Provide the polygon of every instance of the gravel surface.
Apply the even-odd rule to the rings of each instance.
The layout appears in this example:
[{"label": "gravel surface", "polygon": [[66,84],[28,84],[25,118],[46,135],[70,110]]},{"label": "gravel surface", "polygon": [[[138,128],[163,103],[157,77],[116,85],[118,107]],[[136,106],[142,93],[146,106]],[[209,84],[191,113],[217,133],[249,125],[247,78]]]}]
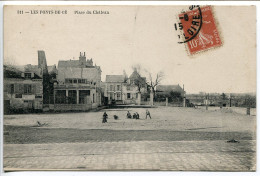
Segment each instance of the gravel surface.
[{"label": "gravel surface", "polygon": [[[222,110],[218,109],[206,111],[205,109],[181,108],[173,107],[160,107],[158,108],[148,108],[151,113],[152,119],[145,119],[145,109],[141,108],[131,109],[112,109],[102,110],[98,112],[67,113],[45,114],[33,114],[11,115],[4,115],[4,125],[19,126],[25,126],[32,127],[37,126],[37,121],[45,125],[40,128],[65,128],[88,129],[99,129],[122,130],[161,130],[186,131],[184,130],[201,131],[226,132],[251,132],[255,133],[256,129],[256,116],[248,116],[226,110]],[[137,120],[133,119],[127,119],[126,116],[127,110],[131,113],[138,112],[141,119]],[[108,115],[108,123],[105,124],[101,123],[104,111],[106,111]],[[120,120],[114,120],[113,115],[117,115]]]}]

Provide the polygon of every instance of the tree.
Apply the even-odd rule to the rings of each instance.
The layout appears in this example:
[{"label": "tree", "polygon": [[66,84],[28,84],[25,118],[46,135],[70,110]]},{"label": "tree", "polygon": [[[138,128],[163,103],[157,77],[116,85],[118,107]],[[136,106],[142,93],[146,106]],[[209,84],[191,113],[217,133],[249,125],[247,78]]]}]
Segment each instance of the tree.
[{"label": "tree", "polygon": [[127,82],[128,78],[128,76],[125,70],[123,70],[124,82]]},{"label": "tree", "polygon": [[139,65],[134,65],[133,67],[132,65],[133,72],[131,76],[129,77],[131,82],[132,83],[137,86],[139,92],[141,92],[141,88],[145,87],[146,85],[146,80],[143,76],[142,78],[140,73],[141,71],[141,66]]},{"label": "tree", "polygon": [[176,102],[175,101],[179,102],[183,100],[183,99],[180,92],[172,91],[171,90],[169,94],[171,95],[169,95],[170,101]]},{"label": "tree", "polygon": [[222,100],[226,100],[226,94],[224,93],[221,94]]},{"label": "tree", "polygon": [[156,86],[158,86],[160,84],[164,77],[164,73],[165,72],[161,71],[157,73],[155,77],[155,78],[154,80],[151,73],[149,73],[149,87],[150,87],[152,91],[154,96],[153,96],[155,99],[155,90]]}]

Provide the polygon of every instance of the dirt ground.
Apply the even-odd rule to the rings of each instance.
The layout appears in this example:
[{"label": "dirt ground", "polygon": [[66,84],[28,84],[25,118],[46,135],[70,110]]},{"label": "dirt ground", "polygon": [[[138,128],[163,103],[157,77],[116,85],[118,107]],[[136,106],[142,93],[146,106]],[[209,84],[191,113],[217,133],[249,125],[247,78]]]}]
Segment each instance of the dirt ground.
[{"label": "dirt ground", "polygon": [[[205,109],[199,109],[175,107],[159,107],[155,108],[149,108],[152,118],[153,119],[145,119],[145,113],[146,109],[141,108],[123,109],[104,109],[98,112],[65,113],[43,114],[32,114],[10,115],[4,115],[4,125],[33,127],[37,125],[37,121],[45,125],[40,128],[64,128],[87,129],[100,129],[123,130],[157,130],[161,129],[166,130],[183,131],[187,130],[198,131],[230,132],[256,132],[256,116],[249,116],[223,109],[218,109],[206,111]],[[125,118],[128,110],[132,114],[137,111],[140,115],[140,120]],[[105,110],[108,115],[108,123],[102,124],[102,117]],[[120,119],[114,120],[113,115],[117,115]]]},{"label": "dirt ground", "polygon": [[[178,141],[213,140],[229,140],[233,139],[240,140],[248,140],[255,139],[256,127],[256,116],[251,116],[243,115],[225,110],[215,110],[207,111],[203,109],[181,108],[165,107],[149,108],[152,118],[145,118],[145,113],[146,109],[139,108],[131,109],[105,109],[98,112],[71,113],[49,114],[33,114],[11,115],[5,116],[4,123],[4,139],[5,143],[41,143],[64,142],[108,141],[141,141],[145,140],[156,141]],[[127,110],[131,113],[138,112],[140,115],[140,119],[126,119]],[[102,123],[102,114],[106,111],[108,115],[108,123]],[[119,116],[118,120],[113,119],[113,115]],[[44,125],[38,126],[37,121]]]},{"label": "dirt ground", "polygon": [[[256,164],[256,115],[249,116],[238,113],[228,109],[210,109],[207,111],[204,109],[165,107],[160,107],[156,108],[149,108],[152,118],[145,119],[145,113],[146,109],[141,108],[123,109],[104,109],[98,112],[67,113],[45,114],[32,114],[8,115],[4,116],[4,169],[10,171],[14,169],[56,169],[107,170],[173,170],[178,171],[182,170],[189,171],[254,171]],[[141,115],[139,120],[126,118],[127,110],[131,113],[137,112]],[[102,123],[102,115],[106,111],[108,115],[108,123]],[[120,119],[114,120],[113,115],[117,115]],[[227,142],[233,139],[233,142]]]}]

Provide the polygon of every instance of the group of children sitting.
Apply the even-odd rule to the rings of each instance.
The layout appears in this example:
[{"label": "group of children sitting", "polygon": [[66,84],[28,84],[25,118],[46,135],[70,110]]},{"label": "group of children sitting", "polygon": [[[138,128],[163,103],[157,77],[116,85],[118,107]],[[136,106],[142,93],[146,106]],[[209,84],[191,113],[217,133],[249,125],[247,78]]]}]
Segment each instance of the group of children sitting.
[{"label": "group of children sitting", "polygon": [[[133,115],[133,119],[139,119],[139,115],[136,111]],[[131,120],[132,116],[131,114],[128,110],[127,114],[127,118],[130,118]]]},{"label": "group of children sitting", "polygon": [[[135,112],[133,115],[133,117],[129,111],[128,110],[126,117],[129,119],[133,118],[134,119],[140,119],[139,116],[138,112]],[[102,123],[106,123],[107,121],[108,116],[106,112],[104,112],[103,117]],[[149,116],[151,120],[151,116],[149,111],[147,109],[146,112],[146,120],[148,115]],[[118,118],[118,116],[116,115],[114,115],[114,119],[117,120]]]}]

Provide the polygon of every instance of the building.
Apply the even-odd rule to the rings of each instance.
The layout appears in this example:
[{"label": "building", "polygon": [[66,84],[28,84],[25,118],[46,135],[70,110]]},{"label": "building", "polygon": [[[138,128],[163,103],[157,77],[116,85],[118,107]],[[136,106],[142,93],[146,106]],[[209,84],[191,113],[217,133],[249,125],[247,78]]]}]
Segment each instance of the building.
[{"label": "building", "polygon": [[78,110],[83,111],[95,108],[101,105],[101,92],[102,94],[101,87],[101,69],[99,66],[93,65],[93,59],[86,59],[85,52],[84,53],[80,53],[79,60],[63,60],[59,61],[58,66],[58,70],[57,81],[54,85],[54,110],[61,111],[74,110]]},{"label": "building", "polygon": [[183,88],[180,88],[182,87],[178,84],[179,85],[158,85],[156,88],[156,94],[161,95],[168,95],[166,96],[170,95],[170,92],[176,92],[180,94],[182,98],[183,97],[185,96],[185,92]]},{"label": "building", "polygon": [[123,98],[123,94],[122,90],[123,86],[126,82],[124,75],[106,75],[106,83],[105,92],[105,96],[108,97],[108,100],[114,100],[118,102],[122,102]]},{"label": "building", "polygon": [[105,96],[108,97],[108,101],[115,100],[117,104],[118,103],[129,104],[140,104],[141,98],[141,94],[143,94],[147,92],[147,88],[146,79],[145,77],[141,77],[139,73],[135,70],[130,76],[129,78],[123,75],[107,75],[106,78],[106,83]]},{"label": "building", "polygon": [[50,95],[50,81],[45,54],[44,51],[38,51],[38,65],[33,65],[29,64],[24,66],[11,66],[5,65],[4,68],[4,108],[6,113],[10,112],[33,111],[38,111],[43,109],[43,104],[47,104],[51,98]]}]

